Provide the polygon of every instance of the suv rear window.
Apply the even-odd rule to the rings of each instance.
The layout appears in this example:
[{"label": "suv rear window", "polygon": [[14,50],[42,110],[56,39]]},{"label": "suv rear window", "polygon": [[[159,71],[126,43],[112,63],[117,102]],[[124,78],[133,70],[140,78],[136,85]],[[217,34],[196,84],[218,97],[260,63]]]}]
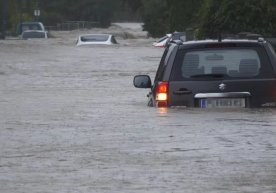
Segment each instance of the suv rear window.
[{"label": "suv rear window", "polygon": [[198,77],[202,77],[205,75],[223,75],[230,78],[250,78],[258,76],[261,72],[260,73],[261,65],[261,59],[259,54],[257,50],[253,48],[216,48],[214,49],[209,49],[185,51],[183,50],[179,52],[175,62],[179,64],[173,64],[177,66],[174,70],[173,80],[180,80],[193,78]]}]

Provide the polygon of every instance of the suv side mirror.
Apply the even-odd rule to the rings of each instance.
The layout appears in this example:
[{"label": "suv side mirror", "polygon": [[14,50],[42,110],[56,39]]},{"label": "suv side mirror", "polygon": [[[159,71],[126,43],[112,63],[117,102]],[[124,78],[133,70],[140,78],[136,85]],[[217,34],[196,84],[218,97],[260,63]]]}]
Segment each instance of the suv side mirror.
[{"label": "suv side mirror", "polygon": [[134,77],[133,83],[136,88],[151,88],[152,85],[150,77],[147,75],[138,75]]}]

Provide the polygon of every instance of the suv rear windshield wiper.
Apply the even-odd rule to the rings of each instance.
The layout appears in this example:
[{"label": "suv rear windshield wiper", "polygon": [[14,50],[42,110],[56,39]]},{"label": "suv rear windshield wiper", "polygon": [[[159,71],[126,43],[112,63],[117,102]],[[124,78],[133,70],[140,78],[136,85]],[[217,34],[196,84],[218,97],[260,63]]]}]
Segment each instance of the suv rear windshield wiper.
[{"label": "suv rear windshield wiper", "polygon": [[211,73],[213,74],[198,74],[190,76],[192,78],[206,78],[204,77],[209,78],[221,78],[228,77],[228,75],[227,74],[223,74],[213,73],[215,74]]}]

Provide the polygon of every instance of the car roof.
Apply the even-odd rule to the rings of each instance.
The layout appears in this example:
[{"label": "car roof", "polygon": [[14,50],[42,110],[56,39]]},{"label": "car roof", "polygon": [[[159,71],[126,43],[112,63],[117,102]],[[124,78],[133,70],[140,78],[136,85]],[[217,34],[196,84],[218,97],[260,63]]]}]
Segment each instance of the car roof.
[{"label": "car roof", "polygon": [[79,41],[82,42],[90,43],[97,42],[105,42],[109,41],[112,36],[111,34],[84,34],[79,36]]},{"label": "car roof", "polygon": [[26,30],[21,33],[24,33],[37,32],[43,33],[47,33],[47,31],[41,30]]},{"label": "car roof", "polygon": [[105,45],[117,44],[117,42],[114,35],[110,34],[103,34],[98,33],[94,34],[85,34],[79,35],[77,42],[77,46],[84,45],[100,45],[107,44]]},{"label": "car roof", "polygon": [[79,37],[92,36],[112,36],[112,34],[83,34],[79,35]]},{"label": "car roof", "polygon": [[180,48],[201,48],[207,45],[227,45],[228,47],[237,46],[258,46],[263,44],[267,42],[262,38],[261,38],[258,40],[239,39],[224,39],[220,41],[212,39],[202,40],[198,40],[188,41],[184,42],[179,40],[170,42],[171,45],[175,44],[180,46]]},{"label": "car roof", "polygon": [[33,21],[29,22],[23,22],[20,24],[43,24],[40,22],[36,22]]},{"label": "car roof", "polygon": [[224,39],[220,41],[212,39],[208,39],[206,40],[196,40],[184,42],[182,43],[183,45],[186,44],[197,44],[212,43],[251,43],[249,42],[253,43],[257,43],[264,42],[264,40],[257,40],[241,39]]}]

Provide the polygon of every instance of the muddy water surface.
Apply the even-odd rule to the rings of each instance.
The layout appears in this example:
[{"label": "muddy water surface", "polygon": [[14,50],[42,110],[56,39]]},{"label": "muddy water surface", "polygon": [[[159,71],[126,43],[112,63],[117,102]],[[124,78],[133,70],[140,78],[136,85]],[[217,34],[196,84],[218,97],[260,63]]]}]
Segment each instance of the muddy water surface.
[{"label": "muddy water surface", "polygon": [[136,89],[131,85],[134,74],[148,74],[153,77],[163,50],[151,47],[151,40],[145,39],[119,40],[121,45],[109,47],[75,47],[74,42],[74,35],[67,35],[45,41],[37,40],[33,41],[11,40],[0,41],[0,193],[21,193],[54,192],[65,193],[86,192],[113,193],[118,192],[191,193],[200,192],[223,193],[239,192],[262,193],[276,193],[276,109],[227,110],[208,110],[179,108],[165,109],[146,108],[146,98],[147,90]]}]

